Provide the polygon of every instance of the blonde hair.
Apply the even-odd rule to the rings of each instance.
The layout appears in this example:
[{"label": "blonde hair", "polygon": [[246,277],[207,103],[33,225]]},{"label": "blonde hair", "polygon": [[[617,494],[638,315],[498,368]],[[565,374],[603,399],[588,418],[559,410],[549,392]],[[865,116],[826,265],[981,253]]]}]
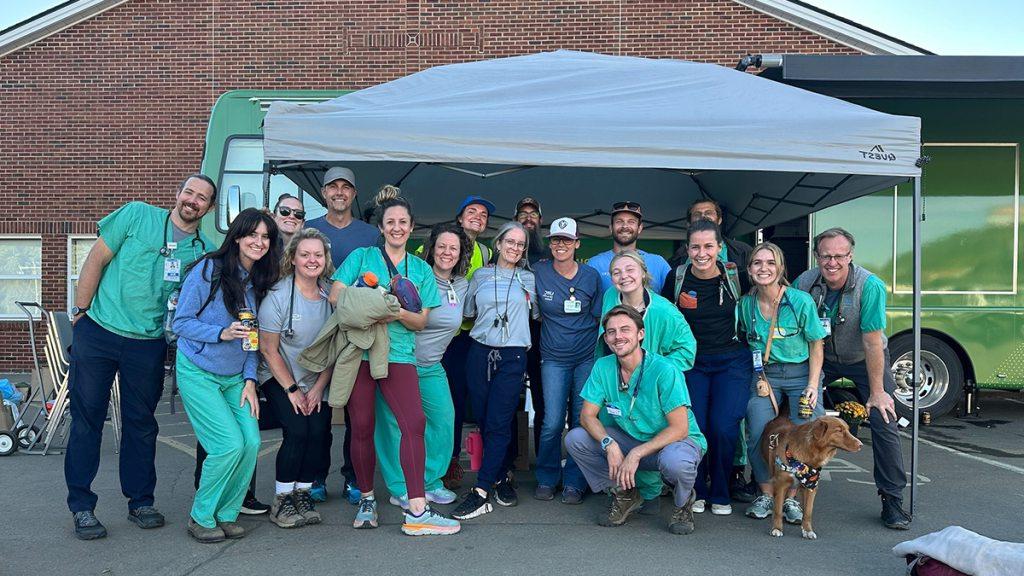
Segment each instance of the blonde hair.
[{"label": "blonde hair", "polygon": [[755,255],[760,251],[765,250],[771,252],[776,262],[778,273],[778,284],[785,286],[791,285],[787,278],[787,273],[784,253],[779,246],[771,242],[765,241],[755,246],[750,253],[747,264],[748,271],[751,266]]},{"label": "blonde hair", "polygon": [[611,275],[611,271],[615,264],[619,259],[626,258],[633,260],[639,266],[642,271],[642,281],[644,289],[650,289],[653,279],[642,256],[636,250],[628,249],[614,255],[609,264],[609,275]]},{"label": "blonde hair", "polygon": [[328,239],[323,233],[316,229],[312,228],[304,228],[294,234],[290,241],[286,245],[281,259],[280,274],[279,278],[285,278],[294,273],[294,264],[293,262],[299,243],[309,239],[318,240],[323,244],[325,255],[325,263],[324,267],[318,279],[330,285],[332,276],[334,272],[334,268],[331,257],[330,247],[330,243]]}]

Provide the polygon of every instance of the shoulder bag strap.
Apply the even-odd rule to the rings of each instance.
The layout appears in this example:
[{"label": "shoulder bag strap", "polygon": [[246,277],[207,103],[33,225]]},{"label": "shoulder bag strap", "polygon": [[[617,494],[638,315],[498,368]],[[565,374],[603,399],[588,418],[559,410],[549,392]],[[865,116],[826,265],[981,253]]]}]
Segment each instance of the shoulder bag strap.
[{"label": "shoulder bag strap", "polygon": [[[781,301],[783,297],[786,288],[782,286],[778,297],[773,306],[773,312],[766,343],[765,351],[762,365],[767,366],[770,360],[770,352],[777,324]],[[769,397],[773,407],[776,417],[779,413],[779,407],[774,395],[774,391],[771,386],[770,382],[765,376],[764,380],[768,382],[769,390]],[[755,297],[755,305],[759,305],[757,303]]]}]

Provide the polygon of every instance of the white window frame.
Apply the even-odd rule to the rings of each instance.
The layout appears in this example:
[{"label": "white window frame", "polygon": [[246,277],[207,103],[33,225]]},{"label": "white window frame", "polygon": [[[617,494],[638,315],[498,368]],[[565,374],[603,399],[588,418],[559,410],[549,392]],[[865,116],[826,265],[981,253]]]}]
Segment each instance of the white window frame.
[{"label": "white window frame", "polygon": [[79,274],[75,272],[71,269],[73,252],[73,245],[76,240],[94,240],[98,239],[98,235],[92,234],[69,234],[67,238],[65,267],[66,269],[66,310],[70,315],[70,309],[74,306],[73,295],[73,290],[74,282],[79,279]]},{"label": "white window frame", "polygon": [[[42,282],[43,278],[42,267],[42,236],[31,234],[0,234],[0,242],[7,240],[34,240],[39,242],[40,248],[40,274],[38,278],[40,285],[39,304],[42,304]],[[6,314],[0,313],[0,321],[23,321],[27,320],[20,311],[13,314]],[[19,275],[8,275],[0,274],[0,281],[7,280],[30,280],[36,278]],[[33,318],[36,319],[40,317],[37,310],[33,310]]]}]

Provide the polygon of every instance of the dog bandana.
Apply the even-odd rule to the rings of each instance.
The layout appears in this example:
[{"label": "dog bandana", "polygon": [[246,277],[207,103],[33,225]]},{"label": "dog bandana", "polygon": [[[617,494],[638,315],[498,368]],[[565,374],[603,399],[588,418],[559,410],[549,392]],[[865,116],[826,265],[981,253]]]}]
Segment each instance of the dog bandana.
[{"label": "dog bandana", "polygon": [[820,478],[820,468],[814,468],[794,458],[787,445],[785,452],[785,462],[780,456],[776,455],[775,462],[779,469],[791,473],[805,489],[812,490],[816,489],[817,484]]}]

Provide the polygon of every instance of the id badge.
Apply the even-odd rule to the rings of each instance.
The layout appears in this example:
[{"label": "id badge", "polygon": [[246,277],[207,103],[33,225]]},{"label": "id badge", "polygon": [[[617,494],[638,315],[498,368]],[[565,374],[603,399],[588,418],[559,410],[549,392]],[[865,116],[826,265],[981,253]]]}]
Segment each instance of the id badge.
[{"label": "id badge", "polygon": [[181,274],[181,263],[180,259],[174,258],[166,258],[164,262],[164,267],[163,280],[169,282],[179,282]]},{"label": "id badge", "polygon": [[753,350],[752,352],[753,366],[755,371],[759,372],[763,371],[763,361],[762,352],[759,350]]},{"label": "id badge", "polygon": [[826,337],[832,335],[831,323],[831,319],[827,317],[819,318],[820,323],[825,332]]},{"label": "id badge", "polygon": [[620,408],[614,405],[610,404],[606,404],[606,410],[609,416],[616,417],[622,417],[622,412]]},{"label": "id badge", "polygon": [[447,300],[449,304],[453,306],[458,304],[458,297],[456,291],[453,289],[449,289],[447,292]]},{"label": "id badge", "polygon": [[563,302],[563,309],[564,313],[569,314],[577,314],[581,313],[582,309],[582,305],[581,301],[574,299],[568,299]]}]

